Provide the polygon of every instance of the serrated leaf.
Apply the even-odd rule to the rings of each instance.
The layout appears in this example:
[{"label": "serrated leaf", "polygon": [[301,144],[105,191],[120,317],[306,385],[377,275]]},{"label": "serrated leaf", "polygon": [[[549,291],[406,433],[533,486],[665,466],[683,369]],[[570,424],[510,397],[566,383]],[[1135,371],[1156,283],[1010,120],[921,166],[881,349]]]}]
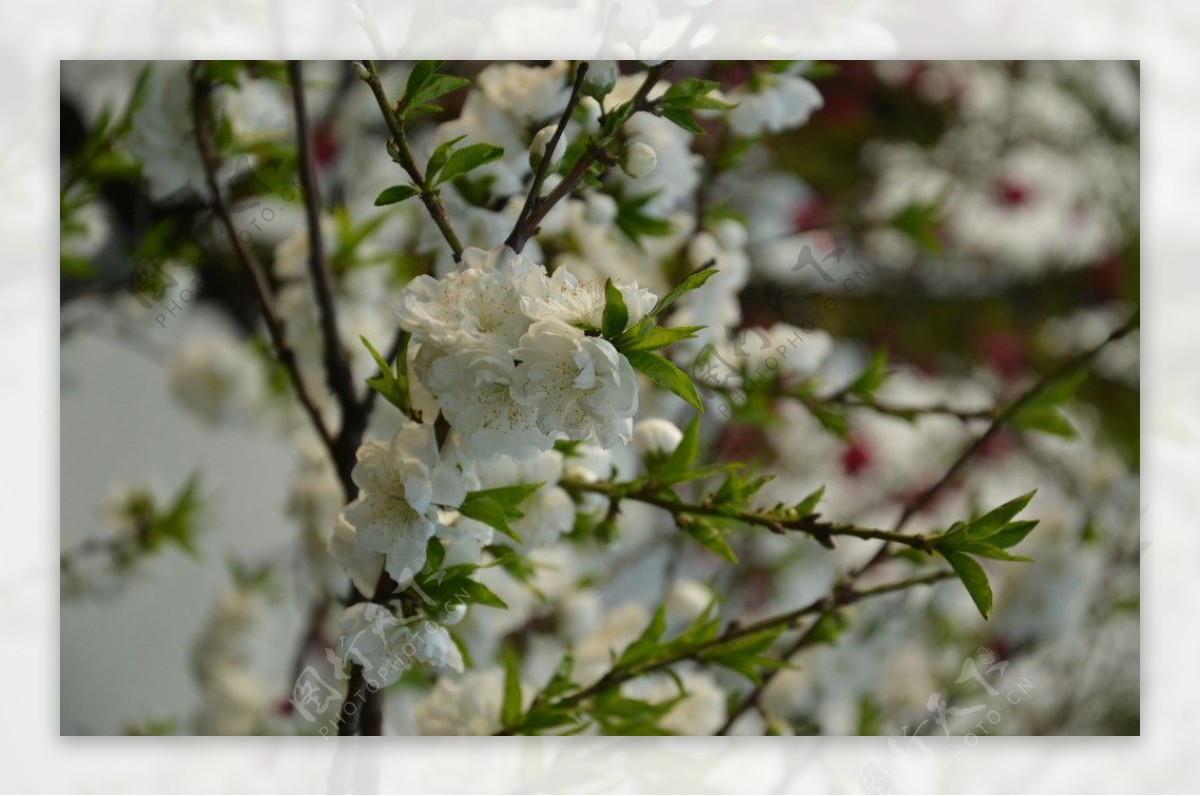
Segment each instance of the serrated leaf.
[{"label": "serrated leaf", "polygon": [[632,366],[660,386],[672,392],[697,409],[703,411],[703,404],[696,387],[690,376],[664,357],[658,354],[644,351],[629,351],[624,354]]},{"label": "serrated leaf", "polygon": [[1036,489],[1009,501],[968,523],[965,530],[965,536],[972,540],[985,540],[1001,530],[1025,508],[1037,493]]},{"label": "serrated leaf", "polygon": [[621,293],[609,278],[605,283],[605,304],[602,317],[601,332],[604,337],[610,340],[616,337],[625,330],[629,316],[628,309]]},{"label": "serrated leaf", "polygon": [[976,606],[985,620],[988,619],[992,607],[993,595],[985,571],[977,562],[965,554],[945,549],[938,550],[947,561],[963,583]]},{"label": "serrated leaf", "polygon": [[1007,549],[1013,547],[1023,541],[1040,522],[1036,520],[1030,520],[1010,523],[1001,530],[988,538],[988,542],[1002,549]]},{"label": "serrated leaf", "polygon": [[1030,558],[1009,553],[1001,548],[984,541],[970,541],[954,546],[956,552],[964,553],[984,558],[1017,562],[1032,562]]},{"label": "serrated leaf", "polygon": [[402,99],[402,105],[408,105],[419,90],[429,81],[444,62],[439,60],[423,60],[416,63],[409,75]]},{"label": "serrated leaf", "polygon": [[413,185],[397,185],[385,189],[378,195],[374,201],[374,206],[384,206],[397,203],[408,199],[420,193]]},{"label": "serrated leaf", "polygon": [[431,155],[427,164],[424,177],[427,184],[435,184],[434,179],[444,166],[451,153],[455,145],[466,137],[465,135],[459,135],[444,142],[437,147]]},{"label": "serrated leaf", "polygon": [[444,164],[436,176],[436,184],[447,182],[464,175],[476,168],[485,165],[501,158],[504,150],[500,147],[485,143],[479,143],[470,145],[454,151],[448,155]]},{"label": "serrated leaf", "polygon": [[695,135],[703,135],[704,131],[688,111],[677,108],[665,108],[660,111],[662,116],[678,126]]},{"label": "serrated leaf", "polygon": [[656,610],[650,621],[639,636],[622,652],[615,665],[622,667],[630,666],[647,659],[653,655],[659,645],[666,630],[666,604],[661,604]]},{"label": "serrated leaf", "polygon": [[424,110],[431,101],[468,85],[470,81],[464,78],[449,75],[437,74],[429,78],[420,89],[407,99],[402,110],[402,115]]},{"label": "serrated leaf", "polygon": [[656,317],[673,304],[681,297],[687,293],[701,287],[719,271],[715,268],[707,268],[692,273],[672,289],[661,299],[649,313],[649,317]]},{"label": "serrated leaf", "polygon": [[517,507],[524,499],[540,488],[540,484],[503,487],[469,492],[458,510],[460,514],[488,525],[521,543],[520,536],[510,527],[509,522],[522,518],[523,514]]},{"label": "serrated leaf", "polygon": [[706,328],[705,326],[659,327],[651,324],[636,337],[621,345],[617,345],[618,351],[655,351],[680,341],[694,338],[696,333]]},{"label": "serrated leaf", "polygon": [[702,519],[689,517],[680,519],[680,528],[699,544],[731,564],[737,564],[736,555],[726,540],[723,531],[712,523]]}]

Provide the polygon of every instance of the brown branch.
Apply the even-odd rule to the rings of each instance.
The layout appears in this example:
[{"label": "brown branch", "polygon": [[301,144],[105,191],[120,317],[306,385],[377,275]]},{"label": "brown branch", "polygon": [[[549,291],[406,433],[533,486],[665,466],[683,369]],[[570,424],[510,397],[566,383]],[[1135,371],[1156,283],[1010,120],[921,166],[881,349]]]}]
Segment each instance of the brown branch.
[{"label": "brown branch", "polygon": [[[1034,385],[997,413],[986,431],[970,443],[959,455],[940,479],[921,493],[916,499],[905,506],[893,528],[898,531],[917,513],[928,505],[952,480],[983,447],[991,439],[1025,406],[1052,383],[1087,365],[1110,344],[1123,338],[1139,327],[1141,313],[1135,312],[1123,325],[1115,330],[1099,344],[1067,360],[1038,380]],[[867,562],[852,571],[851,577],[858,577],[888,557],[888,545],[886,541]]]},{"label": "brown branch", "polygon": [[520,253],[527,239],[536,233],[536,223],[529,227],[529,220],[539,203],[541,190],[550,168],[553,157],[569,123],[573,112],[580,100],[588,68],[587,61],[580,61],[577,66],[573,88],[556,128],[542,156],[530,185],[528,194],[512,230],[505,242],[514,252]]},{"label": "brown branch", "polygon": [[299,161],[299,174],[304,196],[309,240],[309,269],[317,302],[324,341],[324,362],[329,388],[337,398],[345,416],[357,403],[351,371],[341,341],[333,292],[332,277],[325,255],[320,218],[320,196],[303,85],[302,66],[301,61],[288,61]]},{"label": "brown branch", "polygon": [[211,206],[229,239],[239,262],[251,275],[253,287],[275,352],[288,375],[298,399],[308,415],[317,434],[332,453],[335,449],[335,441],[301,375],[296,356],[287,339],[284,325],[275,307],[273,295],[265,270],[253,252],[240,239],[228,205],[224,199],[217,177],[217,156],[213,142],[209,116],[209,100],[212,88],[200,75],[199,62],[192,65],[191,75],[194,134],[204,168]]},{"label": "brown branch", "polygon": [[[529,238],[536,234],[539,225],[552,208],[576,188],[592,165],[599,160],[606,162],[612,159],[605,147],[618,130],[613,130],[608,137],[585,148],[562,181],[546,197],[538,197],[535,192],[540,189],[540,185],[532,186],[520,218],[505,243],[516,252],[520,252]],[[646,77],[631,100],[631,109],[629,116],[641,111],[654,112],[655,103],[647,99],[649,93],[674,62],[665,61],[648,69]],[[573,106],[570,102],[555,134],[555,139],[562,134]],[[577,73],[575,88],[572,95],[574,101],[578,101],[577,95],[582,83],[582,75]],[[548,146],[543,165],[554,150]]]},{"label": "brown branch", "polygon": [[373,61],[364,60],[360,77],[370,88],[382,113],[386,125],[396,148],[396,159],[419,192],[420,199],[426,207],[433,221],[452,250],[454,262],[460,262],[464,246],[451,226],[448,216],[437,191],[428,186],[421,171],[417,166],[411,150],[403,124],[386,94]]}]

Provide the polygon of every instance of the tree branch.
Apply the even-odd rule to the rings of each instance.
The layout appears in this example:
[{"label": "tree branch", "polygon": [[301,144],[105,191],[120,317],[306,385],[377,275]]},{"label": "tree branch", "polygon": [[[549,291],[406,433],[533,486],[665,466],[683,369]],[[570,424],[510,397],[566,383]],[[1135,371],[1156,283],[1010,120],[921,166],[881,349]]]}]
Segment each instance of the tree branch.
[{"label": "tree branch", "polygon": [[408,175],[435,224],[452,250],[454,262],[460,262],[464,247],[451,226],[448,216],[437,191],[429,188],[420,169],[416,165],[403,124],[386,94],[373,61],[363,60],[360,77],[370,88],[374,95],[392,139],[396,146],[398,162]]},{"label": "tree branch", "polygon": [[253,252],[240,239],[229,208],[223,197],[217,177],[217,156],[213,143],[211,126],[208,117],[211,86],[202,79],[197,61],[192,67],[191,76],[194,135],[204,169],[212,207],[230,241],[239,262],[249,273],[274,350],[289,376],[297,397],[308,415],[316,432],[331,453],[335,453],[335,441],[301,375],[295,353],[287,340],[283,323],[276,310],[272,292],[265,270]]},{"label": "tree branch", "polygon": [[809,535],[828,547],[832,545],[831,537],[840,536],[881,540],[905,545],[924,552],[932,552],[933,538],[847,524],[820,521],[815,514],[787,520],[767,512],[744,509],[737,510],[722,508],[707,501],[700,503],[688,503],[650,487],[601,481],[591,483],[563,478],[558,484],[569,492],[588,492],[603,495],[611,500],[633,500],[667,510],[678,520],[683,515],[707,516],[738,521],[751,525],[765,528],[775,533],[794,531]]},{"label": "tree branch", "polygon": [[324,340],[324,363],[329,387],[340,403],[343,414],[343,424],[357,402],[350,368],[341,341],[333,292],[332,277],[325,255],[320,218],[320,195],[315,170],[315,159],[312,148],[311,133],[304,94],[301,61],[289,61],[288,65],[299,159],[299,171],[304,197],[309,240],[309,268],[316,297]]},{"label": "tree branch", "polygon": [[[556,701],[553,706],[560,709],[573,708],[602,693],[627,681],[662,669],[673,664],[693,659],[700,660],[707,653],[729,643],[767,631],[792,628],[800,619],[813,614],[822,614],[846,607],[869,598],[893,593],[921,585],[932,584],[955,576],[951,570],[939,570],[934,572],[860,590],[841,585],[824,596],[800,608],[744,626],[732,627],[719,636],[694,647],[653,658],[630,666],[613,668],[594,683]],[[497,735],[510,735],[520,731],[518,727],[504,727]]]},{"label": "tree branch", "polygon": [[[541,222],[553,207],[576,188],[592,165],[602,158],[609,159],[606,147],[619,130],[619,125],[609,135],[585,148],[563,180],[545,197],[538,197],[536,191],[540,190],[540,184],[533,185],[517,223],[505,243],[516,252],[520,252],[529,238],[535,234]],[[630,102],[631,108],[626,118],[640,111],[654,111],[655,103],[647,99],[649,93],[674,62],[665,61],[648,69],[647,75]],[[563,132],[573,106],[570,100],[555,135],[555,142]],[[578,103],[578,93],[582,85],[582,72],[577,72],[572,100]],[[554,149],[547,147],[547,157],[543,158],[543,166]]]}]

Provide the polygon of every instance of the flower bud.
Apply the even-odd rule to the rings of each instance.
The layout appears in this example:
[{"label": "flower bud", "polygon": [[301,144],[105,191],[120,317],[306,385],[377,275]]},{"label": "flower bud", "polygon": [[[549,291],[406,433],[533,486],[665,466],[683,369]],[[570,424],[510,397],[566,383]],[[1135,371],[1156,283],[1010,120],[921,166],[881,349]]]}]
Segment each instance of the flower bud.
[{"label": "flower bud", "polygon": [[646,176],[653,172],[657,164],[657,156],[655,150],[650,146],[642,142],[633,142],[626,147],[621,156],[621,168],[630,177],[638,179]]},{"label": "flower bud", "polygon": [[584,80],[584,89],[587,94],[594,97],[606,96],[615,87],[619,74],[617,62],[609,60],[587,61],[588,70]]},{"label": "flower bud", "polygon": [[441,624],[447,627],[459,624],[465,616],[467,609],[466,605],[461,603],[446,606],[446,612],[441,620]]},{"label": "flower bud", "polygon": [[[542,160],[546,155],[546,150],[557,129],[557,124],[552,124],[543,128],[534,136],[530,148],[529,161],[532,168],[537,169]],[[562,141],[560,140],[551,154],[548,168],[553,169],[557,164],[561,157]]]},{"label": "flower bud", "polygon": [[682,439],[683,434],[677,426],[665,419],[651,418],[639,422],[633,427],[632,444],[635,450],[643,457],[654,454],[669,454],[674,451]]}]

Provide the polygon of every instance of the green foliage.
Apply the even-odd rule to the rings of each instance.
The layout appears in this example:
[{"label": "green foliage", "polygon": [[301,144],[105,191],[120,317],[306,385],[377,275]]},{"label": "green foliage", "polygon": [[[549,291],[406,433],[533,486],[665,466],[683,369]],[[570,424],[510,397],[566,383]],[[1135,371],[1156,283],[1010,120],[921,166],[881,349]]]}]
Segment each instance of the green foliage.
[{"label": "green foliage", "polygon": [[374,201],[374,206],[384,206],[401,202],[415,196],[419,193],[418,189],[414,186],[410,185],[396,185],[385,189],[378,195]]},{"label": "green foliage", "polygon": [[660,237],[670,234],[673,228],[670,222],[645,212],[644,207],[655,196],[655,192],[629,198],[623,197],[618,198],[615,224],[639,249],[643,248],[641,240],[645,237]]},{"label": "green foliage", "polygon": [[383,357],[365,337],[360,335],[360,339],[379,367],[380,375],[366,379],[367,385],[407,416],[412,413],[407,366],[407,352],[410,336],[405,332],[396,359],[395,368],[389,365]]},{"label": "green foliage", "polygon": [[1075,429],[1061,412],[1061,408],[1072,398],[1088,377],[1088,371],[1084,368],[1047,383],[1037,392],[1025,399],[1009,418],[1012,427],[1023,430],[1040,431],[1067,438],[1076,437]]},{"label": "green foliage", "polygon": [[480,568],[473,564],[462,564],[440,569],[445,556],[445,549],[438,537],[432,537],[427,544],[424,567],[414,576],[414,582],[424,597],[433,602],[433,613],[444,611],[457,604],[467,605],[476,604],[503,609],[508,607],[506,603],[483,584],[470,576]]},{"label": "green foliage", "polygon": [[444,62],[440,61],[419,61],[410,74],[400,102],[399,116],[402,120],[410,114],[421,112],[438,112],[442,110],[440,106],[433,104],[434,100],[468,85],[470,81],[464,78],[436,72]]},{"label": "green foliage", "polygon": [[629,312],[621,293],[614,285],[610,277],[605,284],[605,306],[603,312],[601,327],[601,333],[605,338],[610,339],[614,338],[626,329],[629,318]]},{"label": "green foliage", "polygon": [[1014,521],[1015,517],[1025,508],[1036,494],[1035,490],[1007,502],[975,519],[955,523],[944,533],[932,539],[935,550],[944,557],[961,580],[984,618],[988,618],[992,607],[993,596],[985,571],[971,556],[1009,561],[1027,561],[1031,559],[1011,554],[1007,550],[1024,540],[1036,525],[1037,521]]},{"label": "green foliage", "polygon": [[524,517],[518,507],[524,500],[540,488],[542,484],[529,484],[495,488],[470,492],[458,509],[460,514],[488,525],[520,543],[520,538],[508,523]]},{"label": "green foliage", "polygon": [[504,150],[500,147],[485,143],[478,143],[466,146],[450,152],[440,170],[435,171],[433,185],[451,181],[463,176],[477,168],[497,160],[502,157]]},{"label": "green foliage", "polygon": [[699,135],[704,132],[691,113],[696,110],[727,110],[735,106],[709,95],[720,87],[715,81],[704,80],[696,78],[686,78],[671,85],[657,102],[657,108],[661,115],[689,132]]},{"label": "green foliage", "polygon": [[882,385],[886,378],[888,358],[886,348],[877,350],[866,367],[847,388],[847,392],[865,399],[871,398],[876,390]]},{"label": "green foliage", "polygon": [[891,221],[892,226],[911,240],[923,251],[935,255],[943,254],[944,250],[940,231],[941,209],[940,201],[923,204],[910,204],[898,213]]},{"label": "green foliage", "polygon": [[697,409],[703,410],[703,404],[698,391],[690,376],[669,360],[658,354],[640,350],[623,351],[632,366],[645,375],[652,381],[675,394]]}]

